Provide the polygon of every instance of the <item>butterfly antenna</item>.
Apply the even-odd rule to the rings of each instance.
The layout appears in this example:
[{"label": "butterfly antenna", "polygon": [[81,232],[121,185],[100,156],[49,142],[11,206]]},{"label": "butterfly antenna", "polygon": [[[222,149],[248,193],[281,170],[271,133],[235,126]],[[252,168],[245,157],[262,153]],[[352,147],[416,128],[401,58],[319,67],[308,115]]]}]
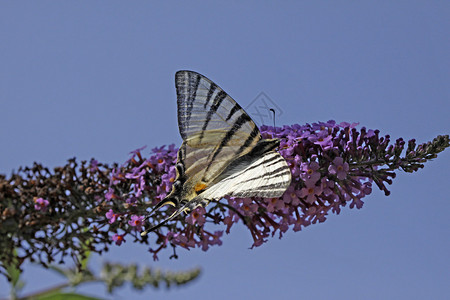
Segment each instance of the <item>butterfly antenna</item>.
[{"label": "butterfly antenna", "polygon": [[268,109],[273,113],[273,116],[274,128],[276,123],[275,120],[275,115],[276,117],[275,109],[271,108],[272,109]]}]

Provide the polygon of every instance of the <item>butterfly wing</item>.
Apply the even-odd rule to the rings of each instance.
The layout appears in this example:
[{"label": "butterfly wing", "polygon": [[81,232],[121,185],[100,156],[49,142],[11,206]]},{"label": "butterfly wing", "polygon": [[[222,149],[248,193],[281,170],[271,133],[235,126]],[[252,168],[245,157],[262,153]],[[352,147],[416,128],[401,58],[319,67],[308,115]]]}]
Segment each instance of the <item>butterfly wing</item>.
[{"label": "butterfly wing", "polygon": [[189,71],[178,71],[176,75],[176,81],[179,129],[183,140],[177,161],[184,166],[184,174],[187,179],[185,185],[188,198],[192,198],[205,189],[219,176],[231,161],[249,153],[261,139],[261,135],[256,125],[239,104],[238,104],[218,86],[207,78],[195,72]]},{"label": "butterfly wing", "polygon": [[251,162],[244,164],[237,164],[228,171],[221,175],[217,183],[213,184],[210,188],[203,192],[201,196],[207,199],[214,199],[219,200],[225,196],[244,197],[262,197],[266,198],[281,197],[291,182],[291,171],[284,158],[278,153],[274,151],[269,151],[257,156],[250,160]]}]

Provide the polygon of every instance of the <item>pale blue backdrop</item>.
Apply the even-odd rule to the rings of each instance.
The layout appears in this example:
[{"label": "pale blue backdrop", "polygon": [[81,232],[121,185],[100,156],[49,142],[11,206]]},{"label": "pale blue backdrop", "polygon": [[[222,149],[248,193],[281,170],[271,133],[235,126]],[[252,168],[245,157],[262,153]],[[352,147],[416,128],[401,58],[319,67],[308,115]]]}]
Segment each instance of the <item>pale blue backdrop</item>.
[{"label": "pale blue backdrop", "polygon": [[[151,147],[180,142],[176,119],[174,73],[181,68],[195,70],[214,80],[244,107],[261,92],[265,93],[285,112],[277,121],[278,125],[330,120],[357,122],[397,138],[415,138],[422,143],[437,135],[450,133],[450,2],[446,1],[264,1],[228,2],[169,1],[165,3],[145,1],[1,1],[0,6],[0,173],[7,173],[38,160],[50,167],[61,165],[69,158],[89,159],[94,157],[103,162],[123,162],[131,150],[146,145]],[[362,210],[345,209],[340,216],[333,215],[324,223],[297,233],[290,232],[281,240],[274,238],[261,247],[250,251],[251,235],[241,226],[236,226],[230,235],[223,237],[224,244],[205,253],[200,250],[181,251],[179,260],[170,260],[164,255],[154,263],[145,248],[128,243],[93,261],[94,266],[105,260],[139,263],[171,270],[183,270],[195,266],[202,266],[202,276],[191,285],[167,291],[148,289],[140,294],[124,287],[108,299],[301,299],[445,299],[450,293],[450,197],[448,192],[450,173],[450,150],[415,174],[398,173],[388,197],[376,189],[366,200]],[[24,275],[27,293],[62,280],[49,271],[28,265]],[[99,296],[106,296],[102,285],[88,285],[80,291]],[[0,298],[7,295],[7,281],[0,279]]]}]

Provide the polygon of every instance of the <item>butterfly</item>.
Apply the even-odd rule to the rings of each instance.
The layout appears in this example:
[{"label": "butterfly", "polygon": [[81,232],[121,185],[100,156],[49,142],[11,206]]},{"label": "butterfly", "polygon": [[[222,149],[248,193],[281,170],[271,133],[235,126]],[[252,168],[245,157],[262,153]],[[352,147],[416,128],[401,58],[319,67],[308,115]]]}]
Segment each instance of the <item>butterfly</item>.
[{"label": "butterfly", "polygon": [[142,236],[158,228],[179,215],[183,212],[188,213],[200,206],[205,207],[211,201],[217,201],[226,196],[239,197],[259,197],[270,198],[281,197],[291,182],[291,171],[285,159],[274,150],[280,145],[279,139],[263,139],[257,126],[239,104],[235,101],[216,84],[204,76],[196,72],[183,70],[176,73],[175,78],[177,96],[178,122],[180,134],[183,140],[177,155],[176,170],[176,178],[173,184],[171,192],[160,202],[155,206],[146,219],[165,205],[171,205],[175,207],[175,211],[167,218],[157,225],[142,232]]}]

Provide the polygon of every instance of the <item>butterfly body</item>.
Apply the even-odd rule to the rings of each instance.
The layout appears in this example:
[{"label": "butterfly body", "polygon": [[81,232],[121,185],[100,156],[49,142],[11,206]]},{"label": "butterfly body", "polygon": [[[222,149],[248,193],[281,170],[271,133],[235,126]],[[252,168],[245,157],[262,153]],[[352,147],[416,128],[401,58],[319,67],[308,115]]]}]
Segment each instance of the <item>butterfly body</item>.
[{"label": "butterfly body", "polygon": [[263,139],[256,125],[242,108],[233,99],[214,83],[207,78],[193,71],[180,71],[176,73],[176,82],[179,129],[183,142],[178,152],[176,168],[177,174],[171,191],[167,197],[157,204],[150,214],[165,205],[173,205],[177,210],[162,223],[142,233],[154,230],[183,212],[188,213],[199,206],[206,206],[210,201],[219,200],[226,196],[241,197],[280,197],[290,184],[291,178],[290,169],[283,157],[274,150],[280,145],[278,139]]}]

